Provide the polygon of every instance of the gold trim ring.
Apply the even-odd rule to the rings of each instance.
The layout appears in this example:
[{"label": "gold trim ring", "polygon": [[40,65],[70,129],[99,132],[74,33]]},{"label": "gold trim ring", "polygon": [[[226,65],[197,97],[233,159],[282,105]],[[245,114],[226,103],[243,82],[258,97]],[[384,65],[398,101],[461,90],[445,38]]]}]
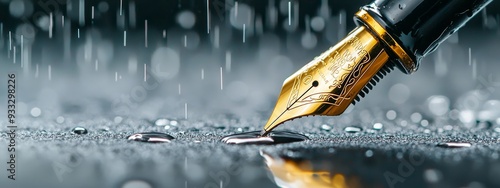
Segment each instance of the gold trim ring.
[{"label": "gold trim ring", "polygon": [[367,26],[372,32],[378,36],[378,38],[386,44],[398,58],[401,62],[401,63],[407,74],[413,73],[418,69],[417,65],[408,54],[394,38],[365,10],[362,9],[356,13],[355,16]]}]

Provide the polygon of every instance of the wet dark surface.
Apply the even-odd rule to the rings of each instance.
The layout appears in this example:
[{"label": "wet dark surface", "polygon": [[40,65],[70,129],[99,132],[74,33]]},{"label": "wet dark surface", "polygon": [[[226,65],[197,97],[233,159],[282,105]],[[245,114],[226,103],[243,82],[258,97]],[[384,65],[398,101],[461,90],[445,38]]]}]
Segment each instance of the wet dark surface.
[{"label": "wet dark surface", "polygon": [[[500,172],[499,143],[500,133],[495,131],[498,124],[488,129],[478,127],[466,128],[458,124],[451,127],[438,124],[432,124],[425,127],[411,123],[403,127],[393,121],[383,121],[375,125],[367,124],[354,124],[363,130],[356,132],[345,130],[355,123],[347,123],[350,116],[357,115],[357,110],[341,117],[323,117],[305,118],[290,122],[281,127],[276,131],[287,130],[303,134],[310,139],[301,142],[273,145],[230,145],[220,142],[224,136],[250,131],[260,132],[260,127],[252,123],[266,120],[257,118],[245,119],[235,119],[225,116],[202,119],[174,120],[165,118],[176,122],[174,127],[169,123],[169,128],[155,124],[155,120],[149,120],[123,117],[123,121],[117,123],[110,118],[99,117],[85,118],[74,116],[66,116],[64,122],[60,124],[51,119],[37,118],[22,120],[17,131],[18,154],[17,178],[34,181],[10,181],[1,183],[3,187],[125,187],[133,185],[149,187],[220,187],[221,182],[224,187],[290,187],[290,182],[280,175],[280,169],[289,169],[294,181],[322,177],[317,185],[347,187],[500,187],[500,182],[496,176]],[[152,144],[130,141],[126,138],[137,132],[155,132],[168,134],[176,138],[167,144]],[[72,134],[72,129],[78,124],[89,130],[88,134]],[[441,147],[445,143],[469,143],[471,147]],[[2,128],[0,150],[6,150],[6,130]],[[336,124],[327,123],[333,120],[340,122]],[[6,172],[1,172],[0,175],[6,176]]]},{"label": "wet dark surface", "polygon": [[248,145],[253,145],[251,144],[260,145],[266,145],[279,144],[303,141],[309,139],[305,136],[294,132],[288,131],[274,131],[270,133],[266,136],[261,136],[261,131],[254,131],[250,132],[247,132],[236,134],[225,136],[221,141],[227,144]]}]

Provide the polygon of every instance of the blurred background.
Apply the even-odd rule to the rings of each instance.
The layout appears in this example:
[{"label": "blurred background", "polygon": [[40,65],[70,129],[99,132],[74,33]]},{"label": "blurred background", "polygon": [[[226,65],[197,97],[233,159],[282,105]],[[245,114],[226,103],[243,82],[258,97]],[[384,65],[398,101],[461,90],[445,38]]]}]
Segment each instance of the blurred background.
[{"label": "blurred background", "polygon": [[[154,1],[126,0],[99,1],[95,0],[0,0],[0,81],[0,88],[7,88],[7,73],[16,73],[16,109],[20,143],[19,176],[38,181],[5,184],[12,187],[120,187],[124,188],[173,187],[274,187],[286,183],[268,172],[267,166],[279,170],[272,161],[294,158],[290,164],[305,167],[302,163],[327,169],[335,183],[347,181],[353,173],[359,186],[335,184],[339,187],[390,187],[391,183],[383,174],[389,170],[396,173],[402,160],[417,154],[425,156],[428,160],[415,166],[417,175],[405,177],[396,187],[493,187],[500,185],[496,175],[500,172],[498,139],[500,135],[500,13],[500,1],[494,1],[430,55],[422,60],[419,70],[411,76],[396,70],[384,78],[367,96],[341,116],[305,118],[289,123],[282,127],[307,134],[312,140],[296,144],[264,147],[250,146],[241,148],[224,145],[218,141],[224,135],[260,129],[271,112],[284,80],[301,67],[346,36],[355,26],[352,17],[362,6],[372,2],[365,0],[342,1],[338,0],[176,0]],[[127,142],[126,136],[141,131],[167,132],[178,139],[170,145],[148,145],[143,143]],[[440,142],[468,142],[470,150],[447,150],[441,148]],[[220,175],[234,164],[245,171],[236,175],[230,172],[226,179]],[[2,115],[0,130],[7,131],[7,121]],[[69,166],[62,177],[57,173]],[[6,99],[6,92],[0,92],[0,98]],[[0,114],[7,114],[6,108],[0,108]],[[268,154],[262,153],[262,149],[271,150]],[[0,138],[8,138],[3,131]]]},{"label": "blurred background", "polygon": [[[160,114],[183,117],[187,105],[189,117],[213,113],[227,113],[243,116],[262,113],[267,115],[273,106],[283,80],[325,50],[336,43],[355,27],[352,17],[359,7],[371,1],[334,1],[330,0],[300,1],[277,0],[259,1],[212,0],[208,1],[165,1],[157,2],[126,0],[106,1],[78,0],[68,1],[64,0],[0,0],[0,58],[2,75],[8,72],[17,73],[19,79],[18,115],[30,115],[33,108],[38,108],[43,116],[56,117],[62,113],[133,115],[152,118]],[[423,104],[435,95],[448,105],[447,109],[462,108],[478,110],[486,100],[498,99],[498,89],[487,90],[500,85],[497,77],[500,37],[500,3],[494,2],[421,62],[420,70],[413,75],[405,75],[397,70],[385,78],[358,106],[377,106],[387,108],[404,105],[408,108],[427,108]],[[481,95],[478,104],[460,105],[458,99],[470,95]]]}]

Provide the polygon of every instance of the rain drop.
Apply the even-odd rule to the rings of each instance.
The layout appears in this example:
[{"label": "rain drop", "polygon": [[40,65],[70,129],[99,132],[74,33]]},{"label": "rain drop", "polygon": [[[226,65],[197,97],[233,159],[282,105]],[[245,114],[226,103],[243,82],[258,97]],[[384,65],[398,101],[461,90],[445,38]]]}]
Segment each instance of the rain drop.
[{"label": "rain drop", "polygon": [[349,127],[345,127],[344,130],[345,132],[350,133],[357,133],[363,130],[362,129],[362,128],[354,126],[347,126]]},{"label": "rain drop", "polygon": [[82,127],[76,127],[72,129],[72,134],[76,134],[80,135],[84,134],[88,134],[88,133],[87,129],[86,129]]},{"label": "rain drop", "polygon": [[156,143],[169,143],[175,138],[172,136],[164,133],[154,132],[146,132],[144,133],[136,133],[127,137],[128,140],[141,142]]}]

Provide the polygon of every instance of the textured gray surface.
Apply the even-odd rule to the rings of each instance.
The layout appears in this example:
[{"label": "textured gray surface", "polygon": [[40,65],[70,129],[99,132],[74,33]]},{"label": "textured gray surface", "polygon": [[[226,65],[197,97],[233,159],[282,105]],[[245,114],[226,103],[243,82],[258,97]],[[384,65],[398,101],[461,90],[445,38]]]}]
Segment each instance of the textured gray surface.
[{"label": "textured gray surface", "polygon": [[[494,187],[500,184],[495,176],[500,170],[499,149],[498,140],[500,133],[495,132],[493,128],[466,128],[456,124],[452,130],[444,130],[443,126],[452,120],[437,121],[426,127],[410,124],[403,127],[391,121],[384,121],[382,130],[377,131],[372,129],[371,124],[355,124],[356,111],[341,117],[308,117],[291,122],[280,128],[303,133],[311,139],[305,142],[268,146],[252,146],[226,145],[218,141],[224,136],[242,131],[259,130],[264,118],[235,119],[229,116],[182,120],[178,120],[178,125],[165,130],[163,126],[156,126],[153,120],[125,118],[120,122],[114,122],[112,117],[81,117],[69,114],[61,124],[51,119],[23,119],[19,124],[17,143],[18,152],[17,181],[1,181],[2,187],[121,187],[125,182],[136,179],[148,182],[154,187],[185,187],[187,181],[187,187],[219,187],[222,179],[223,187],[276,187],[259,151],[264,151],[273,156],[282,156],[299,160],[309,160],[318,168],[357,177],[364,187],[388,187],[389,184],[383,174],[388,171],[398,174],[398,166],[401,160],[416,155],[423,157],[424,162],[414,166],[415,170],[401,182],[396,183],[394,187],[454,187],[477,186]],[[146,131],[155,131],[168,133],[176,138],[172,143],[153,144],[128,141],[125,137],[131,134]],[[436,147],[436,144],[446,142],[465,142],[473,144],[470,148],[455,149]],[[436,170],[440,174],[438,183],[430,183],[425,179],[424,172],[429,169]],[[77,126],[88,128],[89,133],[85,135],[71,134],[71,129]],[[363,131],[356,133],[345,133],[344,127],[352,125],[363,127]],[[2,129],[0,151],[6,151],[6,130],[3,122]],[[328,130],[320,128],[323,123],[330,125],[332,129]],[[3,169],[0,174],[2,178],[8,176]],[[367,150],[372,151],[373,157],[366,154]],[[0,160],[5,161],[6,155],[2,155]]]}]

